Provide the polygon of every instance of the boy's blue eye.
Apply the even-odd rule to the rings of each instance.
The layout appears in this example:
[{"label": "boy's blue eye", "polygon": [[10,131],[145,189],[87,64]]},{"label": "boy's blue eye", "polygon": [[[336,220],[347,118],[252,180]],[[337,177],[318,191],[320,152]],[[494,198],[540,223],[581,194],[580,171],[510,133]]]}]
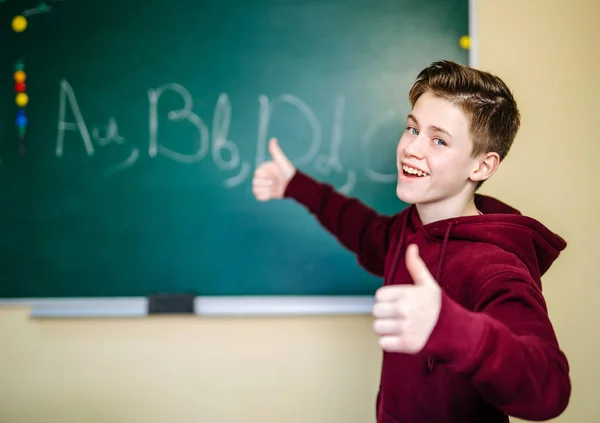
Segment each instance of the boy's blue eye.
[{"label": "boy's blue eye", "polygon": [[434,142],[438,145],[444,146],[448,145],[444,141],[438,138],[434,138]]},{"label": "boy's blue eye", "polygon": [[416,128],[412,127],[407,127],[408,131],[414,135],[418,135],[418,130]]}]

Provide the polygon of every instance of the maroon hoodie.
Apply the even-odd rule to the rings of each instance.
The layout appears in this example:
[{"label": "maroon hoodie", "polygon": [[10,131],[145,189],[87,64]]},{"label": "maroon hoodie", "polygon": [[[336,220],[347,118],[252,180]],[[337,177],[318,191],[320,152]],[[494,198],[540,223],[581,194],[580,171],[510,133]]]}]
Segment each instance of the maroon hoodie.
[{"label": "maroon hoodie", "polygon": [[410,206],[395,216],[382,216],[357,200],[340,195],[329,185],[318,182],[298,170],[288,185],[285,195],[304,205],[332,235],[356,255],[360,264],[371,273],[383,277],[384,285],[413,283],[403,261],[408,244],[417,243],[422,258],[442,289],[442,303],[438,321],[424,349],[418,354],[384,353],[379,391],[377,398],[377,423],[484,423],[509,422],[508,416],[531,420],[551,419],[563,412],[569,401],[571,389],[568,361],[558,345],[542,294],[541,277],[566,246],[565,242],[539,222],[490,197],[476,194],[476,205],[483,215],[453,218],[423,225],[414,206]]}]

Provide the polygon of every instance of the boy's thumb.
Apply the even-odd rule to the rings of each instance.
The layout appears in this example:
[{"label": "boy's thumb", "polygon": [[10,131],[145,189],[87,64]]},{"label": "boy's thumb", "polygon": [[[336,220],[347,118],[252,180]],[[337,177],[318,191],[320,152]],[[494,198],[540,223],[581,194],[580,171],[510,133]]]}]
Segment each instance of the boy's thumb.
[{"label": "boy's thumb", "polygon": [[406,253],[406,265],[415,285],[425,285],[435,283],[435,281],[421,257],[420,258],[419,251],[417,245],[413,244],[408,246]]},{"label": "boy's thumb", "polygon": [[292,164],[279,146],[276,138],[271,138],[269,142],[269,147],[268,145],[269,152],[275,162],[280,166],[286,169],[292,167]]}]

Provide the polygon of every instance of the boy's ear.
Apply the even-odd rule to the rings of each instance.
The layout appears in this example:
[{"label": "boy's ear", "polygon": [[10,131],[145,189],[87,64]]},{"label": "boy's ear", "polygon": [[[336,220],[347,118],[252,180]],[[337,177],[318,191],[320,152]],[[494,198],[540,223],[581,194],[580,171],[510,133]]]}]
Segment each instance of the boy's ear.
[{"label": "boy's ear", "polygon": [[494,152],[489,152],[477,158],[477,165],[471,174],[470,177],[471,180],[477,182],[486,180],[494,174],[497,169],[500,162],[500,159],[498,154]]}]

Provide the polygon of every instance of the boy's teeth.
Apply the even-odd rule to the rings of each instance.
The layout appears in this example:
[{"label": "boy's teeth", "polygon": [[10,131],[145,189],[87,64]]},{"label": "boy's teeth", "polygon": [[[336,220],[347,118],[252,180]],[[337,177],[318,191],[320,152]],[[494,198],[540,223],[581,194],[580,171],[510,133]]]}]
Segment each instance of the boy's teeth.
[{"label": "boy's teeth", "polygon": [[408,173],[413,174],[420,176],[426,176],[427,174],[427,173],[410,167],[406,165],[403,165],[403,170]]}]

